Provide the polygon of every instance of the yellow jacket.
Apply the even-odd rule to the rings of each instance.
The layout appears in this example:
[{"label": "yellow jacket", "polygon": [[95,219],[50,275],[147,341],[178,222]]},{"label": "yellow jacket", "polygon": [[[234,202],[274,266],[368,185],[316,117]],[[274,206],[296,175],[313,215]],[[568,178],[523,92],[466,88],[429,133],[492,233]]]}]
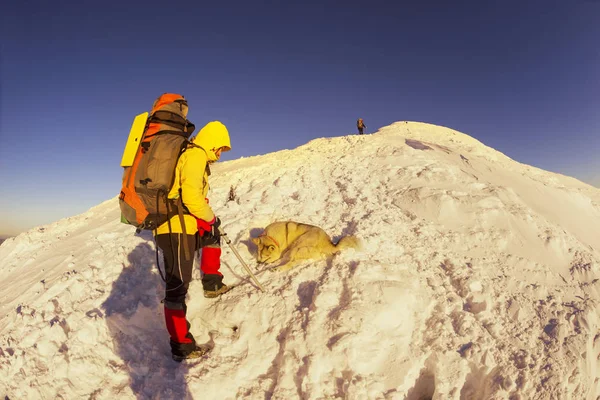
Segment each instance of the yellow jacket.
[{"label": "yellow jacket", "polygon": [[[228,152],[231,148],[229,134],[225,125],[218,121],[214,121],[207,124],[192,141],[195,146],[190,145],[180,157],[176,166],[174,183],[167,198],[176,200],[179,196],[181,191],[181,199],[190,214],[183,214],[186,234],[195,234],[197,230],[196,218],[211,222],[215,216],[213,211],[208,202],[207,196],[209,191],[208,177],[210,173],[209,165],[219,160],[216,151],[220,148]],[[179,215],[175,215],[170,220],[170,229],[168,221],[158,227],[156,234],[175,233],[183,233]]]}]

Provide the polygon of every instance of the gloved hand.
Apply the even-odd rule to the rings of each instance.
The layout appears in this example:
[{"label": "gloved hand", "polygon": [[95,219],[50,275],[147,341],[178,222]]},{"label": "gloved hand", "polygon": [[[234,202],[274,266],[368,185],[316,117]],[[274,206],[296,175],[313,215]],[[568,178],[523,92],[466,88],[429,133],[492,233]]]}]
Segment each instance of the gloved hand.
[{"label": "gloved hand", "polygon": [[212,221],[208,222],[201,219],[197,219],[197,225],[199,236],[203,236],[206,235],[216,237],[220,236],[219,228],[221,224],[220,218],[214,217]]}]

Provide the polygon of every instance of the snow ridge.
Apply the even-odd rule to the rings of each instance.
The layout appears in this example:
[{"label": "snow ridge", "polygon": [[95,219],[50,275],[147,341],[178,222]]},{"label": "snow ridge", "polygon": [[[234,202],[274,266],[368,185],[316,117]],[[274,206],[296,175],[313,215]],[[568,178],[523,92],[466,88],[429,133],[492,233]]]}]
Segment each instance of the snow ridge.
[{"label": "snow ridge", "polygon": [[[189,317],[196,340],[214,345],[213,353],[199,362],[181,366],[170,360],[161,302],[163,283],[158,276],[151,234],[133,235],[133,229],[120,223],[116,196],[85,213],[22,233],[0,245],[0,356],[0,393],[10,398],[68,398],[371,399],[596,399],[600,394],[598,363],[600,330],[598,318],[600,250],[600,190],[570,178],[521,164],[457,131],[428,124],[401,121],[368,135],[317,139],[295,149],[216,164],[212,177],[211,201],[230,238],[252,268],[254,247],[249,239],[274,220],[292,220],[319,225],[335,239],[348,234],[358,235],[365,247],[361,252],[350,250],[325,261],[309,262],[287,273],[274,273],[261,266],[256,271],[267,292],[259,293],[225,244],[222,272],[235,289],[218,300],[204,299],[197,279],[190,285]],[[232,185],[236,195],[235,201],[226,201]]]}]

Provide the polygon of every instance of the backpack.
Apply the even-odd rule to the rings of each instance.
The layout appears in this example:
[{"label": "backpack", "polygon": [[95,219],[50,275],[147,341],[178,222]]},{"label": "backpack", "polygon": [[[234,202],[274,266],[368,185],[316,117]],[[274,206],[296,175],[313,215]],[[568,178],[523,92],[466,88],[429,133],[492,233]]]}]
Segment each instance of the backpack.
[{"label": "backpack", "polygon": [[164,93],[155,101],[150,113],[141,114],[135,118],[126,146],[121,164],[124,168],[121,191],[119,197],[121,216],[121,222],[135,226],[138,233],[142,230],[154,230],[181,211],[181,204],[167,198],[174,181],[176,165],[180,156],[190,144],[189,138],[196,127],[187,120],[187,102],[181,94]]}]

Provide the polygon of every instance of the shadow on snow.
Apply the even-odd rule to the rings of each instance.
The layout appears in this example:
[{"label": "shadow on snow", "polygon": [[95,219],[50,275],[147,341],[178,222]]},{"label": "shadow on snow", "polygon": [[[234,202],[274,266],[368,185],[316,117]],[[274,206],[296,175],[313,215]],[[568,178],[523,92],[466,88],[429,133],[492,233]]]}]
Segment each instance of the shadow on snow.
[{"label": "shadow on snow", "polygon": [[184,364],[177,363],[171,359],[168,334],[165,327],[163,308],[160,299],[164,298],[164,284],[156,268],[156,259],[154,247],[149,244],[152,240],[150,235],[147,242],[139,244],[128,256],[128,264],[123,266],[121,274],[113,284],[110,295],[102,305],[106,318],[106,322],[113,340],[115,353],[122,359],[130,378],[128,383],[138,399],[153,398],[173,398],[188,399],[192,398],[188,390],[185,377],[189,368]]}]

